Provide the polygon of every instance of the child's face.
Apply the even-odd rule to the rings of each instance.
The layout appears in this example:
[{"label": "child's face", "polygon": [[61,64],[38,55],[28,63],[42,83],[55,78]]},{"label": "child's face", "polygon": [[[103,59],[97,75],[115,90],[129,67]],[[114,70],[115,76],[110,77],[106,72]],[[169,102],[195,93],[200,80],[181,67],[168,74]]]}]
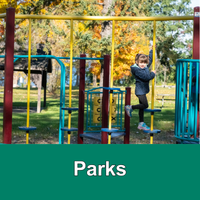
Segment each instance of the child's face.
[{"label": "child's face", "polygon": [[138,65],[140,68],[145,68],[147,64],[143,62],[139,62]]}]

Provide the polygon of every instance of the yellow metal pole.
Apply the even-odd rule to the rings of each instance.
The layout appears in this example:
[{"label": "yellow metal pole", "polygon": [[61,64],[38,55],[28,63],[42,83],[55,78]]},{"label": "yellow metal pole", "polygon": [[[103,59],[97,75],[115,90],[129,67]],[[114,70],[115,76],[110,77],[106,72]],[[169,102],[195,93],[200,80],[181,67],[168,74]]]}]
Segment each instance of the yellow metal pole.
[{"label": "yellow metal pole", "polygon": [[2,13],[4,14],[0,14],[0,18],[5,18],[6,17],[6,13]]},{"label": "yellow metal pole", "polygon": [[150,144],[153,144],[153,135],[154,134],[150,135]]},{"label": "yellow metal pole", "polygon": [[111,144],[111,134],[109,134],[108,137],[108,144]]},{"label": "yellow metal pole", "polygon": [[68,132],[68,144],[70,144],[70,134]]},{"label": "yellow metal pole", "polygon": [[[28,49],[28,81],[27,90],[28,88],[27,95],[27,127],[29,127],[29,120],[30,104],[30,76],[31,60],[31,19],[29,19],[29,34]],[[27,131],[26,136],[26,144],[30,143],[29,142],[29,134]]]},{"label": "yellow metal pole", "polygon": [[115,26],[115,22],[113,19],[112,30],[112,52],[110,53],[112,53],[111,57],[112,55],[111,60],[111,75],[110,78],[111,76],[110,82],[110,86],[112,89],[113,85],[113,75],[114,61],[114,40]]},{"label": "yellow metal pole", "polygon": [[[114,38],[115,26],[115,22],[113,19],[112,28],[112,45],[111,60],[111,70],[110,74],[111,72],[110,77],[111,77],[110,80],[110,86],[112,89],[113,85],[113,73],[114,57]],[[114,94],[110,93],[110,102],[109,106],[110,104],[109,109],[109,129],[111,129],[111,124],[112,126],[111,122],[112,106],[112,101],[113,95]],[[111,137],[111,134],[108,136]],[[111,138],[110,139],[111,141]]]},{"label": "yellow metal pole", "polygon": [[[155,70],[155,53],[156,37],[156,21],[154,21],[153,32],[153,59],[152,70]],[[151,103],[151,109],[154,109],[154,91],[155,79],[153,79],[152,82],[152,88]],[[154,115],[153,114],[155,113],[152,113],[151,116],[151,130],[153,130]],[[149,143],[153,144],[153,134],[151,137],[151,142]]]},{"label": "yellow metal pole", "polygon": [[[111,77],[110,80],[110,86],[112,89],[113,85],[113,73],[114,57],[114,36],[115,26],[115,22],[113,19],[112,28],[112,43],[111,58],[111,70],[110,74],[111,72],[110,77]],[[110,102],[109,106],[110,104],[109,109],[109,129],[111,129],[111,124],[112,126],[111,122],[112,106],[112,101],[113,95],[114,94],[110,93]],[[108,139],[108,144],[112,143],[111,142],[111,135],[110,133]]]},{"label": "yellow metal pole", "polygon": [[[19,14],[15,15],[16,20],[17,19],[41,19],[60,20],[72,20],[70,19],[77,20],[97,20],[104,21],[102,20],[109,21],[113,20],[118,21],[161,21],[180,20],[194,20],[194,16],[166,16],[148,17],[137,17],[129,16],[125,17],[107,16],[64,16],[46,15],[24,15]],[[4,14],[0,15],[0,18],[2,18],[6,16],[7,15]]]},{"label": "yellow metal pole", "polygon": [[26,144],[29,144],[29,132],[26,132]]},{"label": "yellow metal pole", "polygon": [[[70,74],[69,89],[69,108],[71,108],[71,103],[72,87],[72,72],[73,56],[73,19],[71,19],[70,22],[70,28],[71,26],[70,33]],[[69,113],[68,116],[68,127],[70,130],[71,126],[71,113]],[[70,144],[70,134],[68,134],[68,144]]]}]

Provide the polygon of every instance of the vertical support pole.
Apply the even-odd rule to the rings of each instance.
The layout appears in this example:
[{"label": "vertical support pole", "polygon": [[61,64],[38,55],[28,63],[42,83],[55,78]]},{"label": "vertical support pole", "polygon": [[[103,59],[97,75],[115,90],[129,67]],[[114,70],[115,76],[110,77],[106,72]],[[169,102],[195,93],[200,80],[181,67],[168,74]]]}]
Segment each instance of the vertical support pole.
[{"label": "vertical support pole", "polygon": [[[155,53],[156,37],[156,21],[154,21],[153,32],[153,59],[152,70],[155,70]],[[155,79],[153,79],[152,82],[152,90],[151,105],[151,109],[154,109],[154,87]],[[153,130],[154,116],[154,112],[151,112],[151,123],[150,130]],[[150,134],[150,144],[153,144],[153,134]]]},{"label": "vertical support pole", "polygon": [[[199,19],[200,7],[195,7],[194,10],[194,17],[193,34],[193,59],[200,59],[200,24]],[[199,137],[199,107],[198,105],[197,120],[197,137]],[[200,93],[198,96],[198,102],[197,102],[199,106],[199,99]],[[200,72],[200,69],[199,70]],[[198,74],[197,75],[198,77]]]},{"label": "vertical support pole", "polygon": [[[80,74],[79,91],[79,103],[78,120],[78,144],[83,144],[83,137],[80,137],[80,134],[83,134],[84,130],[84,109],[85,93],[85,68],[86,60],[80,60]],[[85,54],[81,54],[80,57],[86,57],[86,55]]]},{"label": "vertical support pole", "polygon": [[153,135],[154,134],[150,133],[150,144],[153,144]]},{"label": "vertical support pole", "polygon": [[[124,144],[129,144],[130,132],[130,118],[125,111],[125,131],[126,135],[124,137]],[[126,87],[125,103],[125,107],[127,105],[131,105],[131,89],[130,87]]]},{"label": "vertical support pole", "polygon": [[[71,18],[70,23],[70,74],[69,89],[69,108],[71,108],[71,102],[72,86],[72,73],[73,65],[72,67],[73,63],[73,21]],[[71,126],[71,113],[69,113],[68,116],[68,127],[70,130]]]},{"label": "vertical support pole", "polygon": [[62,127],[64,127],[64,119],[63,121],[64,114],[64,110],[63,112],[62,107],[64,107],[65,102],[62,101],[65,101],[65,79],[64,81],[65,77],[65,65],[64,67],[63,63],[60,64],[61,68],[61,73],[60,88],[60,112],[59,116],[60,114],[59,119],[59,144],[63,144],[64,142],[64,131],[61,130]]},{"label": "vertical support pole", "polygon": [[[155,53],[156,37],[156,21],[154,21],[153,32],[153,57],[152,70],[155,70]],[[151,109],[154,109],[154,78],[152,81],[152,88],[151,103]],[[151,130],[153,130],[154,115],[151,115]]]},{"label": "vertical support pole", "polygon": [[[109,95],[109,91],[107,90],[103,90],[102,108],[102,128],[108,128],[108,105]],[[110,55],[105,55],[104,58],[104,73],[103,77],[104,75],[103,82],[103,87],[109,87],[109,71],[110,59]],[[103,132],[102,130],[101,138],[101,142],[102,144],[106,144],[108,143],[107,132]]]},{"label": "vertical support pole", "polygon": [[[31,60],[31,19],[29,19],[29,35],[28,39],[29,37],[28,44],[28,77],[27,92],[27,125],[25,126],[29,127],[30,119],[30,76]],[[26,131],[26,144],[30,143],[29,142],[29,131]]]},{"label": "vertical support pole", "polygon": [[47,79],[47,72],[45,71],[43,71],[43,78],[42,76],[43,82],[44,96],[43,106],[45,109],[46,105],[46,93]]},{"label": "vertical support pole", "polygon": [[41,111],[41,93],[42,79],[42,74],[37,75],[39,76],[38,79],[39,77],[38,82],[38,96],[37,109],[37,113],[40,113]]},{"label": "vertical support pole", "polygon": [[[115,20],[111,21],[113,22],[112,25],[112,43],[111,58],[111,70],[110,74],[111,72],[110,77],[110,86],[112,89],[113,85],[113,76],[114,60],[114,41],[115,25]],[[112,102],[113,94],[114,93],[110,92],[110,103],[109,108],[110,106],[109,113],[109,129],[113,128],[110,126],[112,126],[111,117]]]},{"label": "vertical support pole", "polygon": [[14,59],[14,41],[15,21],[15,9],[13,8],[8,8],[6,11],[6,38],[5,57],[5,73],[4,92],[4,102],[3,125],[3,143],[10,144],[11,144],[12,138],[12,108],[13,102],[12,104],[13,92],[13,79]]}]

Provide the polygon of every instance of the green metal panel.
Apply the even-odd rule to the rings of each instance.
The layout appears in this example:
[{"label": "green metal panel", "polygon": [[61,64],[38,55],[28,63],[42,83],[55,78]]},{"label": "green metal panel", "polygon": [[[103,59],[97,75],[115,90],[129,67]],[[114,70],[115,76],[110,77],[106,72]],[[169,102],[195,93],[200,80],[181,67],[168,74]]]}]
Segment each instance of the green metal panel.
[{"label": "green metal panel", "polygon": [[[175,121],[175,137],[182,140],[186,140],[190,141],[199,142],[199,138],[197,136],[197,122],[198,106],[199,82],[199,66],[200,60],[186,59],[180,59],[182,60],[177,60],[176,67],[176,73],[177,71],[176,78],[176,88]],[[192,81],[192,76],[196,75],[196,81],[194,84]],[[188,126],[185,125],[187,124]]]}]

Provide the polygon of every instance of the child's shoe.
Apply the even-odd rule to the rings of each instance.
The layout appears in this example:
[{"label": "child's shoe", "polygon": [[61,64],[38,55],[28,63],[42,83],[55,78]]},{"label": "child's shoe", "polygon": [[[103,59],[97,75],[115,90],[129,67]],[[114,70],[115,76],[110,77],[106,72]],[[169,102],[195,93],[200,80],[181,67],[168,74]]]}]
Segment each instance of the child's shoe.
[{"label": "child's shoe", "polygon": [[131,105],[126,105],[125,108],[125,110],[128,116],[131,117],[132,117],[132,114],[131,113],[133,110]]},{"label": "child's shoe", "polygon": [[149,128],[144,122],[140,122],[138,125],[138,129],[141,130],[150,130],[150,126]]}]

